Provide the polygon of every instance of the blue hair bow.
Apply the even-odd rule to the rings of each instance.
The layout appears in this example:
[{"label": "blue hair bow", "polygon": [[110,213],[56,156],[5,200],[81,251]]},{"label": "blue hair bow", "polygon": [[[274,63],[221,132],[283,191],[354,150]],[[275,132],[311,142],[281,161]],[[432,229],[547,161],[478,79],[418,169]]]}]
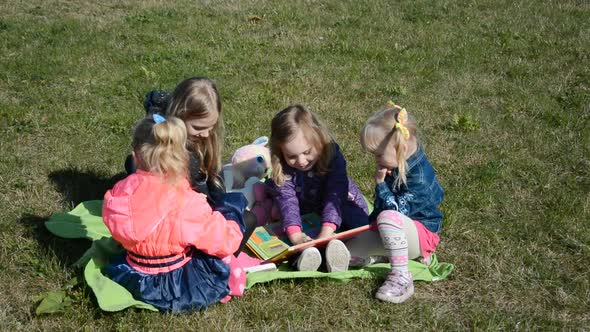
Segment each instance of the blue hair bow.
[{"label": "blue hair bow", "polygon": [[154,121],[156,124],[161,123],[166,121],[166,118],[158,114],[154,113],[152,116]]}]

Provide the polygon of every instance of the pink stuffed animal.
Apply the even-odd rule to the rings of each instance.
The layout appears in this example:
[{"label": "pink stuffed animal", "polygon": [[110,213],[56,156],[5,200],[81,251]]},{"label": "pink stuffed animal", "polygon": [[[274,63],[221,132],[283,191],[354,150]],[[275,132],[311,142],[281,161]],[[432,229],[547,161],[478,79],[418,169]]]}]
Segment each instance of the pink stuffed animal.
[{"label": "pink stuffed animal", "polygon": [[250,178],[255,177],[260,180],[266,177],[270,174],[271,165],[270,160],[270,151],[266,146],[269,137],[263,136],[258,138],[251,144],[240,147],[234,153],[227,164],[223,166],[226,189],[230,190],[244,188],[246,183]]},{"label": "pink stuffed animal", "polygon": [[228,164],[223,166],[223,175],[226,188],[226,192],[242,192],[246,197],[249,203],[248,207],[257,217],[259,225],[263,225],[272,220],[277,220],[279,215],[278,208],[274,204],[271,196],[266,187],[262,181],[269,176],[271,171],[270,152],[266,145],[268,142],[268,137],[264,136],[258,138],[251,144],[238,148],[231,157]]},{"label": "pink stuffed animal", "polygon": [[258,183],[254,185],[254,191],[255,203],[251,210],[257,217],[258,225],[264,225],[269,223],[280,219],[280,211],[273,198],[275,196],[270,190],[264,183]]}]

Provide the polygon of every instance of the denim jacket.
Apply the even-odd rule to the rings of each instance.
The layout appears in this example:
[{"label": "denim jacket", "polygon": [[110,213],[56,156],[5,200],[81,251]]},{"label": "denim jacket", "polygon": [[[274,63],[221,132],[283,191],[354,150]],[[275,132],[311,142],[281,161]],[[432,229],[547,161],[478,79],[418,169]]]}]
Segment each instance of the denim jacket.
[{"label": "denim jacket", "polygon": [[394,186],[394,181],[398,174],[398,170],[394,169],[391,175],[387,176],[383,182],[376,185],[375,194],[374,209],[369,219],[374,221],[380,212],[386,210],[395,210],[400,212],[412,219],[420,222],[429,230],[435,233],[439,233],[441,229],[443,216],[438,207],[442,201],[444,196],[444,191],[436,177],[434,169],[426,157],[420,146],[417,151],[408,159],[407,182],[399,187]]}]

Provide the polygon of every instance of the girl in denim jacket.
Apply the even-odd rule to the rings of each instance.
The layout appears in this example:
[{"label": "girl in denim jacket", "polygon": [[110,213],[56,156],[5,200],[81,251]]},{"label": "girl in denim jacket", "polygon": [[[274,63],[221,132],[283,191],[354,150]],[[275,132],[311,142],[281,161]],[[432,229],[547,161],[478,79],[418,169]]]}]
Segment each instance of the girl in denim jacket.
[{"label": "girl in denim jacket", "polygon": [[412,276],[408,271],[408,259],[419,259],[426,264],[430,264],[430,254],[434,252],[439,240],[438,234],[441,228],[442,215],[438,207],[444,197],[444,192],[435,175],[434,169],[426,157],[417,139],[415,123],[409,118],[405,109],[390,102],[388,106],[370,117],[361,132],[361,143],[364,149],[374,155],[377,166],[374,177],[376,183],[374,209],[369,218],[370,222],[376,222],[377,232],[373,231],[365,232],[347,243],[351,256],[351,266],[360,266],[372,263],[379,257],[387,257],[391,265],[391,270],[384,283],[375,294],[377,299],[394,303],[400,303],[411,297],[414,292]]}]

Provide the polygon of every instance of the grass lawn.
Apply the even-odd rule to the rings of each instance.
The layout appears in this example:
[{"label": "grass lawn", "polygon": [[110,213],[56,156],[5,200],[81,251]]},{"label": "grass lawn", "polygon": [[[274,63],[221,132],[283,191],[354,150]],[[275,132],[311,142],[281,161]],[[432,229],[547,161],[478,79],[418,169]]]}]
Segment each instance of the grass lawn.
[{"label": "grass lawn", "polygon": [[[143,1],[34,0],[0,1],[0,286],[0,330],[119,330],[357,330],[585,330],[590,326],[590,55],[590,4],[584,0],[360,1],[337,0],[319,1]],[[325,280],[279,281],[255,286],[243,297],[198,313],[167,315],[138,310],[107,313],[100,311],[91,291],[81,282],[66,292],[73,302],[58,314],[38,316],[34,314],[41,294],[64,287],[81,272],[70,265],[91,245],[88,241],[59,239],[47,232],[42,223],[54,213],[68,211],[82,201],[100,198],[122,174],[124,157],[129,151],[131,125],[143,115],[142,96],[151,89],[171,90],[182,78],[201,74],[215,79],[222,94],[226,134],[224,155],[260,136],[269,134],[271,116],[292,102],[307,105],[327,121],[348,160],[349,173],[369,197],[372,193],[373,158],[360,150],[359,131],[366,118],[390,98],[405,106],[419,124],[422,140],[446,193],[442,209],[445,216],[438,258],[457,267],[449,279],[434,283],[416,282],[416,295],[404,305],[385,304],[372,298],[382,280],[355,280],[345,283]]]}]

